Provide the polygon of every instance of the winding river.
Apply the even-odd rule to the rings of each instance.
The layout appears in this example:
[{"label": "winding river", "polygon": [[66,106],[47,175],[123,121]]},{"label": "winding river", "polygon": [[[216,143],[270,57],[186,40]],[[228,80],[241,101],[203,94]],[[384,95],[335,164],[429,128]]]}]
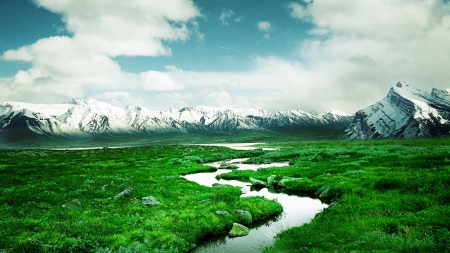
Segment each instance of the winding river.
[{"label": "winding river", "polygon": [[[266,223],[257,225],[255,227],[251,227],[250,234],[246,236],[233,238],[226,236],[219,237],[203,243],[196,248],[193,252],[217,252],[230,253],[234,252],[257,253],[262,251],[262,249],[273,244],[275,235],[283,230],[309,222],[317,213],[328,206],[320,201],[320,200],[281,193],[271,193],[265,188],[258,191],[251,191],[249,183],[232,180],[216,180],[215,175],[226,173],[232,171],[225,169],[219,169],[215,172],[209,173],[197,173],[184,176],[188,180],[195,182],[199,184],[211,187],[214,183],[229,184],[234,186],[241,187],[242,193],[241,197],[258,196],[263,196],[269,199],[277,199],[279,203],[283,206],[283,213],[274,220],[267,221]],[[232,163],[238,166],[238,170],[256,170],[260,168],[279,166],[287,166],[289,163],[276,163],[260,165],[246,164],[241,164],[245,159],[236,159],[232,160],[205,164],[219,168],[222,162]]]}]

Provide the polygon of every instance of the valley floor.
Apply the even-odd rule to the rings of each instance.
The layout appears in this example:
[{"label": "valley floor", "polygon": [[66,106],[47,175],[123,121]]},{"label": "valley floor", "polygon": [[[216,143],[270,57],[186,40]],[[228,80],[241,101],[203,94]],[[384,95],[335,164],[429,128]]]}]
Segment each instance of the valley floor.
[{"label": "valley floor", "polygon": [[[261,169],[257,171],[234,171],[222,175],[222,179],[236,179],[249,182],[249,177],[266,181],[273,174],[279,178],[289,178],[284,185],[273,184],[272,190],[317,197],[331,205],[307,224],[281,232],[273,246],[266,248],[265,252],[450,252],[450,150],[449,139],[356,141],[308,141],[269,143],[280,150],[255,150],[239,151],[221,147],[165,145],[116,149],[74,150],[0,150],[0,252],[188,252],[206,237],[227,233],[237,216],[216,216],[215,210],[248,209],[256,221],[272,217],[281,211],[279,203],[261,198],[239,198],[239,188],[209,188],[187,181],[179,176],[202,171],[216,170],[201,164],[206,162],[250,156],[250,163],[268,163],[276,161],[289,161],[289,167]],[[152,206],[142,204],[141,198],[152,195],[162,204]],[[122,197],[115,198],[119,192],[133,188]]]}]

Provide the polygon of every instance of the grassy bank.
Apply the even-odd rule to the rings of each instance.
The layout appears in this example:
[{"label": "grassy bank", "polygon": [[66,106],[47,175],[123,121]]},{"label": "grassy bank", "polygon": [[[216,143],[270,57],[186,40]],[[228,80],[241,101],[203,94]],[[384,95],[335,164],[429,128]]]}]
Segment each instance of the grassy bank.
[{"label": "grassy bank", "polygon": [[[179,177],[180,175],[214,169],[202,165],[202,162],[262,154],[262,151],[233,151],[226,148],[191,146],[155,146],[151,147],[74,151],[28,150],[0,150],[0,252],[185,252],[191,249],[204,237],[227,233],[238,217],[215,215],[216,210],[228,211],[238,209],[250,211],[254,220],[264,219],[282,211],[278,203],[261,198],[240,199],[240,190],[236,188],[213,188],[203,187]],[[141,203],[141,199],[147,196],[154,196],[161,204],[152,206]],[[119,198],[114,197],[127,189],[133,189]]]},{"label": "grassy bank", "polygon": [[262,169],[256,172],[246,171],[236,171],[223,175],[222,178],[246,180],[250,177],[265,180],[271,175],[279,175],[303,179],[291,180],[281,190],[290,192],[315,196],[331,204],[329,208],[323,211],[308,224],[282,232],[273,247],[269,248],[264,252],[398,252],[450,252],[450,148],[448,139],[430,139],[428,140],[368,141],[356,142],[350,141],[277,143],[282,149],[252,158],[250,162],[263,163],[274,161],[290,161],[290,167]]},{"label": "grassy bank", "polygon": [[[448,138],[423,140],[343,141],[312,141],[271,143],[282,149],[273,151],[233,151],[226,148],[202,146],[163,146],[75,151],[25,150],[0,150],[0,250],[10,252],[187,252],[205,237],[227,233],[236,217],[215,215],[215,210],[248,209],[256,219],[262,219],[280,211],[278,203],[260,198],[240,199],[239,188],[207,188],[182,179],[179,175],[215,169],[200,165],[204,162],[251,156],[250,163],[267,163],[275,161],[289,161],[289,167],[261,169],[257,171],[235,171],[222,175],[222,178],[249,181],[249,177],[266,180],[272,175],[295,178],[274,190],[318,197],[331,206],[315,217],[310,223],[282,232],[273,246],[265,250],[269,252],[450,252],[450,147]],[[153,196],[163,204],[154,206],[143,205],[140,200],[146,196]],[[134,189],[122,199],[113,197],[129,187]]]}]

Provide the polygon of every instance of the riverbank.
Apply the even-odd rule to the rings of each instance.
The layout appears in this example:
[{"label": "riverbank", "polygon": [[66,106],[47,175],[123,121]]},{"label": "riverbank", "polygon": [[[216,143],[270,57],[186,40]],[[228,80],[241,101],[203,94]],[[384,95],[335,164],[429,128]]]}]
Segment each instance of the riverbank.
[{"label": "riverbank", "polygon": [[326,201],[330,206],[314,218],[310,223],[281,232],[273,246],[265,250],[265,252],[396,252],[450,252],[450,179],[450,148],[448,139],[429,139],[425,140],[404,140],[319,142],[281,143],[275,145],[283,147],[279,150],[249,159],[250,163],[282,161],[289,160],[290,166],[286,168],[271,168],[255,171],[235,171],[222,175],[222,179],[246,180],[250,177],[265,180],[272,175],[280,175],[296,179],[284,184],[283,191],[314,196]]},{"label": "riverbank", "polygon": [[[320,200],[281,193],[268,192],[267,188],[259,189],[252,188],[250,183],[246,183],[234,180],[224,180],[219,178],[221,174],[230,172],[233,170],[250,170],[254,171],[261,169],[272,167],[283,167],[288,166],[288,162],[280,163],[274,163],[258,165],[252,164],[242,164],[248,159],[244,158],[216,162],[205,164],[219,169],[214,172],[206,172],[191,174],[184,176],[187,180],[210,187],[219,184],[231,185],[236,187],[240,187],[242,193],[241,198],[254,196],[263,197],[272,200],[276,200],[283,208],[283,212],[274,219],[267,221],[256,226],[251,226],[250,233],[243,237],[234,237],[224,236],[212,239],[200,244],[195,250],[196,253],[231,253],[235,252],[260,253],[264,248],[272,245],[275,237],[278,233],[289,228],[307,223],[319,212],[328,206],[320,201]],[[223,169],[223,164],[226,164],[225,168],[232,166],[234,169]]]}]

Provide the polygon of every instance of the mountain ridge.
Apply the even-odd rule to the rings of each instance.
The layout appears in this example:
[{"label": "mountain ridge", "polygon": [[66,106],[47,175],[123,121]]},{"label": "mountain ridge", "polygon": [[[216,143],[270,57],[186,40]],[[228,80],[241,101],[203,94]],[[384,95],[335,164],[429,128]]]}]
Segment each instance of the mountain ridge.
[{"label": "mountain ridge", "polygon": [[231,106],[212,107],[208,106],[196,106],[186,107],[179,110],[169,109],[165,111],[152,111],[144,107],[134,106],[128,106],[123,109],[95,99],[83,100],[72,99],[59,104],[35,104],[9,101],[0,104],[0,131],[6,131],[19,127],[41,136],[71,138],[86,138],[98,136],[106,136],[167,133],[176,132],[180,133],[197,132],[231,132],[241,130],[272,130],[287,127],[294,128],[324,126],[334,129],[343,129],[351,123],[352,115],[337,110],[319,114],[313,114],[300,110],[278,111],[269,111],[254,107],[246,108]]},{"label": "mountain ridge", "polygon": [[444,136],[449,134],[450,128],[450,89],[440,90],[433,88],[431,93],[417,89],[399,81],[395,86],[390,89],[386,97],[374,104],[357,112],[351,124],[345,131],[347,136],[351,139],[368,139],[391,138],[412,138],[423,137]]}]

